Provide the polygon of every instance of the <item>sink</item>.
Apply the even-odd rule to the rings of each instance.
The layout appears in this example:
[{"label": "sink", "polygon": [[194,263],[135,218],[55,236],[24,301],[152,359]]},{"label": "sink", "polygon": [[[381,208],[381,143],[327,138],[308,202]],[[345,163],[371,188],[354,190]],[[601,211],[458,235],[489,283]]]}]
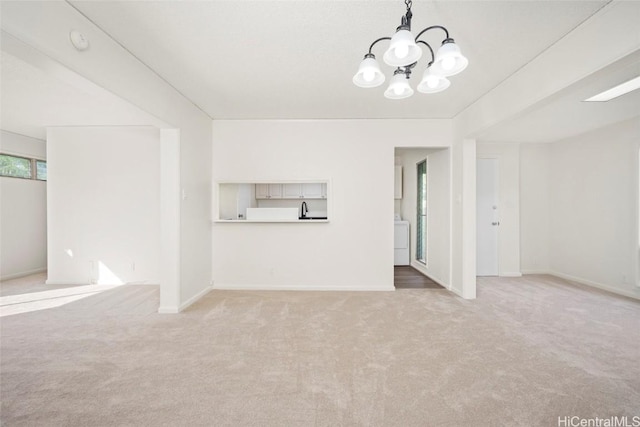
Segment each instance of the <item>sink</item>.
[{"label": "sink", "polygon": [[309,210],[305,215],[304,217],[300,216],[297,218],[300,220],[327,220],[328,218],[327,211],[321,210]]}]

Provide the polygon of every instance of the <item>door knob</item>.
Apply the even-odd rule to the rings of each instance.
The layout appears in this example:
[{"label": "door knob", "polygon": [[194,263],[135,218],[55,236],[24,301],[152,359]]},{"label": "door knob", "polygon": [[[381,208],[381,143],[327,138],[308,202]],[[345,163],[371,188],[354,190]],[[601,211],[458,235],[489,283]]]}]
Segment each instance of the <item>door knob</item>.
[{"label": "door knob", "polygon": [[499,226],[500,224],[500,222],[492,222],[492,225],[495,226]]}]

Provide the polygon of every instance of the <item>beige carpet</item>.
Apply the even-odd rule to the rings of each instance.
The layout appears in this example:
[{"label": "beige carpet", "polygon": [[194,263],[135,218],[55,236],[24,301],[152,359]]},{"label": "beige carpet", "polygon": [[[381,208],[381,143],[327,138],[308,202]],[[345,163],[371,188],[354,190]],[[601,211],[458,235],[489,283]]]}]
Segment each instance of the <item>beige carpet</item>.
[{"label": "beige carpet", "polygon": [[122,286],[57,307],[1,318],[1,422],[3,426],[538,426],[558,426],[558,416],[604,417],[640,415],[640,303],[544,276],[529,276],[519,279],[480,279],[477,301],[465,301],[444,290],[407,290],[375,293],[214,291],[181,315],[157,315],[158,289],[150,286]]}]

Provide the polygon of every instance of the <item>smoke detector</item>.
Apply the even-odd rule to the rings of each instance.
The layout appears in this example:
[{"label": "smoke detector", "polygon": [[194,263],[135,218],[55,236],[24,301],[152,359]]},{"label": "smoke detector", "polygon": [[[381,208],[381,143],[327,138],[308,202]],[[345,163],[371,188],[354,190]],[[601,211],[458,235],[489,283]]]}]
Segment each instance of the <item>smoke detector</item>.
[{"label": "smoke detector", "polygon": [[71,42],[75,48],[79,51],[86,51],[89,47],[89,41],[87,37],[78,30],[72,30],[69,35]]}]

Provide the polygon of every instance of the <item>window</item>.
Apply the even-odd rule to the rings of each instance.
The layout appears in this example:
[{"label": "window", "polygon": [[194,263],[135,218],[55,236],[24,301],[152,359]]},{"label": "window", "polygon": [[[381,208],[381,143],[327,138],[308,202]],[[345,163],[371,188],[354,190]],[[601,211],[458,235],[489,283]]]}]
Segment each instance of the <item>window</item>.
[{"label": "window", "polygon": [[47,172],[46,161],[23,157],[5,154],[0,154],[0,176],[28,179],[35,179],[45,181],[47,180]]},{"label": "window", "polygon": [[30,159],[2,154],[0,154],[0,175],[5,176],[23,178],[30,179],[32,174],[32,163]]},{"label": "window", "polygon": [[417,202],[416,251],[416,260],[426,265],[426,229],[427,225],[426,221],[427,205],[427,162],[426,159],[417,164]]},{"label": "window", "polygon": [[39,160],[35,160],[36,166],[36,179],[46,181],[47,179],[47,164],[45,161]]}]

